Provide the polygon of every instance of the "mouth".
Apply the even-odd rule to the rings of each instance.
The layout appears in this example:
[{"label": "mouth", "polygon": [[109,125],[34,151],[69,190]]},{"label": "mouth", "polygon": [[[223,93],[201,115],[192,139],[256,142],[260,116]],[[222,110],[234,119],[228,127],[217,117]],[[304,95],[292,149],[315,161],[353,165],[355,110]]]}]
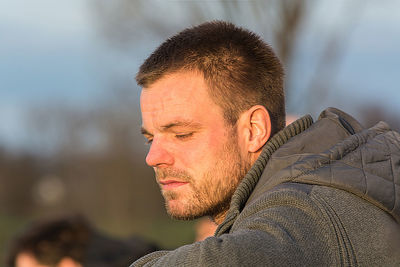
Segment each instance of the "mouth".
[{"label": "mouth", "polygon": [[163,190],[168,190],[180,187],[184,185],[188,184],[188,182],[185,182],[173,180],[164,180],[159,182]]}]

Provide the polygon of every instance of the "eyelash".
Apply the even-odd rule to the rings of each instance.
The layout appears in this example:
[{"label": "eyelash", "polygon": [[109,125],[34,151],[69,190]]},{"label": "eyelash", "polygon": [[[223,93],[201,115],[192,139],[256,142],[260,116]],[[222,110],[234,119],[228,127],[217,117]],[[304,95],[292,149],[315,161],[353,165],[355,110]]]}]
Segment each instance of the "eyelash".
[{"label": "eyelash", "polygon": [[183,134],[175,135],[176,138],[181,139],[185,139],[190,137],[194,134],[192,133],[186,133],[188,134]]},{"label": "eyelash", "polygon": [[151,139],[147,140],[145,142],[146,145],[151,145],[151,144],[153,140]]},{"label": "eyelash", "polygon": [[[192,133],[188,133],[186,134],[179,134],[175,135],[176,138],[182,140],[186,139],[192,136],[194,134]],[[153,140],[151,139],[149,139],[144,142],[148,145],[152,145],[151,144]]]}]

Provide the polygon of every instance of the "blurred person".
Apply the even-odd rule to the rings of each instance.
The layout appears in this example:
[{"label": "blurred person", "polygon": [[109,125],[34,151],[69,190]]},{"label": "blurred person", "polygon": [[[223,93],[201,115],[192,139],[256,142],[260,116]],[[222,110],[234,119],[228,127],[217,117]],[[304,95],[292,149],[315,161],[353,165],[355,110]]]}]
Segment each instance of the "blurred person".
[{"label": "blurred person", "polygon": [[189,28],[168,39],[151,54],[141,66],[135,79],[142,88],[141,94],[142,132],[150,145],[146,160],[147,164],[153,168],[169,214],[174,218],[188,220],[207,215],[211,217],[218,226],[213,237],[169,251],[154,252],[134,262],[132,266],[374,266],[400,265],[400,135],[382,121],[370,129],[363,128],[353,117],[335,108],[329,108],[323,111],[316,122],[307,114],[286,127],[283,82],[284,72],[281,63],[270,47],[256,34],[227,22],[213,21]]},{"label": "blurred person", "polygon": [[118,240],[105,235],[95,230],[89,222],[83,217],[78,215],[77,215],[35,221],[13,240],[8,255],[7,266],[12,267],[51,267],[55,266],[60,267],[100,267],[105,266],[118,267],[127,266],[133,261],[146,254],[156,250],[156,246],[147,242],[137,237],[125,240]]}]

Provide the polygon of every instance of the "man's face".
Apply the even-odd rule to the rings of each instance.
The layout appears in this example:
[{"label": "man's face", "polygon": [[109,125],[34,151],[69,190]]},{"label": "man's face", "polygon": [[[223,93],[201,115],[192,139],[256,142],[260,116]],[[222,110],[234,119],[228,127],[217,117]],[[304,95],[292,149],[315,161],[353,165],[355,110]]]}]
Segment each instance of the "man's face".
[{"label": "man's face", "polygon": [[32,254],[23,252],[24,253],[20,253],[17,255],[15,263],[16,267],[48,267],[47,265],[43,265],[38,262]]},{"label": "man's face", "polygon": [[231,197],[238,184],[249,168],[249,164],[239,152],[236,128],[226,124],[224,120],[221,108],[214,103],[207,92],[207,86],[202,75],[195,72],[177,72],[163,77],[147,88],[143,89],[141,96],[141,106],[143,127],[142,132],[151,145],[146,158],[147,165],[154,167],[156,178],[166,202],[167,211],[173,217],[181,219],[190,219],[206,215],[216,216],[224,212],[228,209]]},{"label": "man's face", "polygon": [[[18,267],[50,267],[55,265],[48,265],[39,263],[39,262],[32,253],[28,252],[22,252],[17,255],[15,262],[15,266]],[[73,258],[67,257],[63,257],[60,261],[56,266],[57,267],[82,267],[82,265],[72,259]]]}]

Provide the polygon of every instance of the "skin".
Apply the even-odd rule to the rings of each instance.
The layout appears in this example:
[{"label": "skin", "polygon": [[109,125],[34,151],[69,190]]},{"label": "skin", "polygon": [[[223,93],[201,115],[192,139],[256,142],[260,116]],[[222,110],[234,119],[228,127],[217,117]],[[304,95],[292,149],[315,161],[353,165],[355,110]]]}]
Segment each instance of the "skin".
[{"label": "skin", "polygon": [[[208,93],[208,87],[202,75],[197,72],[182,71],[166,75],[141,91],[142,132],[150,144],[150,148],[146,158],[146,163],[154,169],[158,183],[166,203],[167,212],[173,217],[180,219],[191,219],[207,215],[211,216],[217,224],[222,222],[229,207],[229,203],[234,191],[261,151],[262,146],[269,138],[268,122],[265,117],[269,119],[268,112],[260,106],[256,106],[243,113],[240,117],[235,127],[225,122],[221,108],[213,102]],[[262,139],[255,136],[256,132],[265,134]],[[264,120],[264,125],[258,125],[257,119]]]},{"label": "skin", "polygon": [[[16,260],[16,267],[50,267],[50,265],[45,265],[38,262],[34,256],[30,253],[26,252],[22,252],[17,255]],[[56,266],[57,267],[82,267],[82,265],[72,259],[68,257],[64,257]]]}]

